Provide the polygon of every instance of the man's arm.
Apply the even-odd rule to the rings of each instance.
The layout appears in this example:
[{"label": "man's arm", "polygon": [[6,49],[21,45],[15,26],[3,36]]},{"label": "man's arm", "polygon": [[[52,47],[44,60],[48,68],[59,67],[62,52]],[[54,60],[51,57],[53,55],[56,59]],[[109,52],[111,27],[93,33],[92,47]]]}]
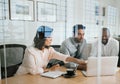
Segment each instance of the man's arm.
[{"label": "man's arm", "polygon": [[116,39],[114,43],[112,44],[114,45],[110,45],[112,46],[111,49],[112,47],[111,56],[118,56],[119,50],[119,43]]},{"label": "man's arm", "polygon": [[60,48],[60,52],[66,55],[70,55],[69,51],[65,44],[66,43],[62,43],[61,47]]},{"label": "man's arm", "polygon": [[73,62],[79,64],[78,69],[81,70],[86,70],[86,67],[87,63],[85,61],[71,57],[67,57],[66,60],[68,62]]}]

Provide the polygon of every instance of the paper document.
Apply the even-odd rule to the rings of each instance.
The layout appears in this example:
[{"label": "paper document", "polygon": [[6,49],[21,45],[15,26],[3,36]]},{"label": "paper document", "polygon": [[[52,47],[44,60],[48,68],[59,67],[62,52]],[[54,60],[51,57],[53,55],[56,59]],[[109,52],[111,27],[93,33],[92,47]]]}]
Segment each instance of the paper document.
[{"label": "paper document", "polygon": [[56,78],[62,75],[63,74],[65,74],[65,72],[59,71],[51,71],[43,73],[42,72],[41,76],[52,78]]}]

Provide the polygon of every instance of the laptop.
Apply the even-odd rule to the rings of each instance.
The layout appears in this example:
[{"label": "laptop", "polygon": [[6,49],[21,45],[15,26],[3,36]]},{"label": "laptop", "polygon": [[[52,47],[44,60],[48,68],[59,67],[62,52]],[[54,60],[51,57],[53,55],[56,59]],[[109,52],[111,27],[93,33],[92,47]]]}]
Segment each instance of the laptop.
[{"label": "laptop", "polygon": [[[114,75],[117,69],[118,56],[107,56],[105,57],[101,57],[101,70],[100,74],[101,76],[110,75]],[[97,64],[98,60],[97,57],[89,57],[87,63],[87,70],[85,71],[80,71],[82,72],[84,76],[97,76],[97,73],[98,69],[97,71],[98,65],[97,66],[98,62]]]}]

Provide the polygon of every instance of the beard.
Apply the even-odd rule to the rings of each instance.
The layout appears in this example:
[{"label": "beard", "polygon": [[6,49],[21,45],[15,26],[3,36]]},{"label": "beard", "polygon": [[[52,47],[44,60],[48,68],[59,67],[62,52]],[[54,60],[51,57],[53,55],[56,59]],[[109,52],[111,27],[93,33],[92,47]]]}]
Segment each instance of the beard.
[{"label": "beard", "polygon": [[102,39],[102,44],[106,45],[108,43],[108,39],[104,39],[106,40]]},{"label": "beard", "polygon": [[74,38],[75,42],[79,43],[83,41],[83,39]]}]

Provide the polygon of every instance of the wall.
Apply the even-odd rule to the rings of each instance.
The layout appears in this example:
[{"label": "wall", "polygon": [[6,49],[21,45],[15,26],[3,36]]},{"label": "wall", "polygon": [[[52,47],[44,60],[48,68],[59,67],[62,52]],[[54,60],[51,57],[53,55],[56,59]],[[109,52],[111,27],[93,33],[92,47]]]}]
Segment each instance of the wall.
[{"label": "wall", "polygon": [[83,24],[87,26],[86,31],[85,38],[89,41],[87,42],[91,42],[97,37],[98,37],[99,32],[100,30],[99,29],[103,27],[107,27],[110,28],[111,31],[111,35],[119,35],[120,34],[120,30],[119,26],[120,28],[119,22],[120,24],[119,20],[120,22],[120,16],[119,18],[120,14],[119,16],[120,12],[119,14],[120,10],[119,11],[120,7],[120,3],[119,0],[95,0],[98,1],[100,8],[101,13],[102,11],[102,7],[105,7],[106,9],[106,16],[107,14],[108,6],[110,6],[114,7],[118,9],[117,12],[118,12],[117,15],[116,19],[117,21],[116,25],[111,25],[113,26],[109,27],[108,23],[108,19],[107,16],[101,17],[99,17],[99,20],[103,20],[104,22],[104,23],[103,25],[101,21],[101,25],[96,26],[98,25],[96,25],[86,24],[84,20],[85,20],[84,17],[85,11],[82,9],[84,9],[84,5],[83,1],[85,0],[75,0],[74,3],[74,9],[73,13],[74,11],[73,17],[74,17],[73,21],[75,21],[72,23],[77,24],[75,23]]},{"label": "wall", "polygon": [[118,26],[117,30],[118,28],[117,34],[120,35],[120,1],[118,0],[116,0],[116,5],[119,10],[118,11],[119,14],[117,15],[119,16],[118,19]]},{"label": "wall", "polygon": [[[100,2],[102,6],[108,8],[106,7],[111,6],[117,8],[117,16],[116,14],[117,19],[116,17],[117,22],[114,28],[114,25],[113,28],[111,28],[112,35],[119,35],[119,17],[120,19],[119,10],[120,12],[119,7],[120,7],[118,3],[120,1],[118,0],[104,0],[106,1],[102,0],[99,0],[99,2]],[[105,16],[105,20],[107,24],[107,18]],[[108,26],[106,23],[105,26]],[[106,10],[107,12],[107,9]],[[112,33],[112,31],[113,31],[113,32]]]},{"label": "wall", "polygon": [[[3,8],[2,11],[4,12],[0,13],[6,16],[4,17],[7,19],[1,20],[0,21],[0,44],[7,43],[20,43],[28,45],[28,46],[32,44],[33,43],[33,39],[36,33],[37,28],[42,25],[46,25],[52,27],[54,29],[53,34],[53,43],[51,44],[55,44],[57,45],[61,44],[61,43],[65,38],[66,21],[66,9],[67,5],[66,7],[67,0],[30,0],[35,2],[33,4],[34,8],[34,19],[33,21],[19,20],[14,20],[16,19],[12,20],[8,18],[10,18],[9,14],[10,14],[9,10],[9,6],[12,7],[8,4],[10,3],[6,0],[4,6],[4,2],[2,7],[2,5],[0,5],[1,6],[0,8],[4,7]],[[37,18],[37,12],[38,14],[37,10],[38,8],[37,3],[40,2],[47,4],[45,3],[51,4],[55,4],[56,6],[56,10],[55,8],[56,14],[56,21],[52,22],[48,21],[44,22],[46,21],[38,21]],[[10,0],[14,2],[12,3],[18,3],[19,0],[18,1]],[[28,1],[26,0],[20,0],[23,1]],[[20,39],[18,39],[19,36]],[[5,10],[7,11],[4,11]],[[17,34],[17,37],[16,36]],[[22,37],[24,38],[21,38]]]},{"label": "wall", "polygon": [[83,24],[84,19],[83,18],[83,0],[69,0],[67,3],[67,23],[66,34],[66,38],[71,37],[73,34],[73,26],[76,24]]},{"label": "wall", "polygon": [[[71,36],[72,36],[72,29],[73,25],[77,24],[79,24],[77,23],[86,25],[84,19],[84,15],[85,17],[84,12],[85,12],[84,9],[84,0],[67,0],[67,7],[66,5],[67,9],[65,10],[67,10],[65,14],[65,19],[64,24],[62,20],[54,24],[55,23],[51,23],[39,22],[35,20],[36,21],[15,21],[8,20],[6,21],[5,19],[4,24],[5,26],[1,29],[5,30],[4,29],[7,25],[8,29],[13,29],[11,28],[14,27],[17,31],[17,28],[23,28],[24,26],[24,37],[26,37],[22,40],[15,41],[12,37],[10,40],[11,41],[7,41],[6,38],[5,38],[3,42],[10,43],[20,43],[28,45],[31,45],[33,43],[33,39],[35,35],[36,31],[36,30],[39,26],[44,24],[45,25],[52,26],[54,29],[53,35],[54,39],[53,37],[53,43],[51,44],[61,44],[62,41],[67,38]],[[118,8],[119,9],[120,9],[120,4],[119,0],[97,0],[100,4],[101,7],[108,7],[106,6],[111,5]],[[99,32],[97,28],[96,27],[98,26],[93,26],[93,28],[91,28],[87,27],[86,32],[85,38],[88,40],[90,39],[94,40],[93,39],[88,37],[88,36],[92,36],[91,37]],[[120,17],[118,17],[118,23],[116,28],[114,29],[116,34],[120,34],[120,28],[118,27],[120,27],[119,23],[120,25],[119,19],[120,21]],[[55,1],[57,0],[34,0],[35,2],[38,1],[47,1],[45,2],[51,1]],[[9,19],[8,14],[9,14],[8,12],[6,13],[7,15],[6,19]],[[104,26],[106,26],[106,17],[104,18],[105,22]],[[59,0],[56,2],[63,4],[60,1],[60,0]],[[91,32],[92,30],[92,34],[89,34],[89,32]],[[36,4],[35,6],[35,12],[36,10]],[[35,15],[35,19],[36,17],[36,13]],[[119,10],[117,11],[120,12]],[[60,12],[59,14],[61,14]],[[12,30],[8,30],[10,31]],[[59,25],[61,26],[58,26]]]}]

